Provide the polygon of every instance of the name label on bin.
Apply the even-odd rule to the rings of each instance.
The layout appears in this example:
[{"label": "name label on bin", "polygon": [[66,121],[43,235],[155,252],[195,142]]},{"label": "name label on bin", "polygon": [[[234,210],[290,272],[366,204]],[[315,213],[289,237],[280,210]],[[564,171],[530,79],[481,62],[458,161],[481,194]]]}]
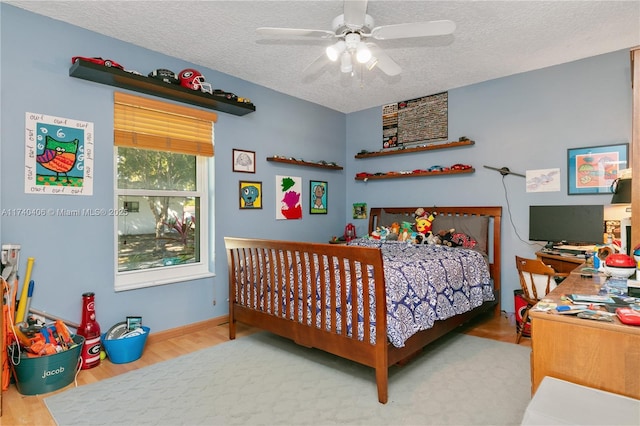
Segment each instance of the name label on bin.
[{"label": "name label on bin", "polygon": [[63,366],[60,367],[54,370],[48,370],[50,371],[44,370],[43,372],[42,379],[59,374],[63,373],[65,370]]}]

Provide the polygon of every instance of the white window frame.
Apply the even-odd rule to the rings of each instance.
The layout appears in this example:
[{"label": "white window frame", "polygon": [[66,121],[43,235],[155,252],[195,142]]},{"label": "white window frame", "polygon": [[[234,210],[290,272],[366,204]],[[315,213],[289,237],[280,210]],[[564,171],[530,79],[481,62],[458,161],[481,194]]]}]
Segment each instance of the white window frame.
[{"label": "white window frame", "polygon": [[[118,216],[114,217],[114,269],[115,273],[114,288],[116,292],[157,286],[211,277],[215,276],[209,269],[209,262],[212,256],[209,251],[210,236],[209,231],[209,168],[213,169],[213,161],[209,161],[208,157],[196,156],[196,175],[197,191],[153,191],[155,195],[183,196],[187,197],[192,196],[200,198],[200,209],[198,221],[200,252],[200,260],[194,263],[166,266],[141,270],[118,272]],[[149,195],[150,190],[119,189],[118,184],[118,147],[114,145],[114,207],[118,212],[118,197],[126,195],[136,196],[141,195]]]}]

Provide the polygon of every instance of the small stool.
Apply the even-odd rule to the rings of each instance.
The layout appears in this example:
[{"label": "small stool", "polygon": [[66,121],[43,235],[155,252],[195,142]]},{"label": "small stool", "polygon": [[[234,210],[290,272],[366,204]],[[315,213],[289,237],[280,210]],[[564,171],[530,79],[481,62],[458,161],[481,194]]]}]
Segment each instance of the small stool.
[{"label": "small stool", "polygon": [[547,376],[543,378],[535,394],[527,407],[521,424],[526,426],[545,425],[640,425],[640,400],[584,386]]}]

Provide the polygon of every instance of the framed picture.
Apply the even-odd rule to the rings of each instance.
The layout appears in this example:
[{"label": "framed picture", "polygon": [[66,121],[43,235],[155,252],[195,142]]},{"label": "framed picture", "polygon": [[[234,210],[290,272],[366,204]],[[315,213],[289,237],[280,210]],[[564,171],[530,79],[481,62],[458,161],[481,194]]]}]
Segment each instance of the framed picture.
[{"label": "framed picture", "polygon": [[356,219],[366,219],[367,217],[367,204],[365,203],[354,203],[353,206],[353,218]]},{"label": "framed picture", "polygon": [[239,209],[262,209],[262,182],[246,181],[239,181]]},{"label": "framed picture", "polygon": [[237,149],[233,149],[232,155],[233,167],[233,172],[254,173],[256,172],[255,159],[256,156],[254,151],[241,150]]},{"label": "framed picture", "polygon": [[327,214],[328,185],[328,183],[324,181],[318,181],[310,180],[310,214]]},{"label": "framed picture", "polygon": [[589,194],[611,194],[611,185],[615,179],[619,177],[620,170],[628,168],[628,143],[623,144],[580,148],[568,148],[568,195]]},{"label": "framed picture", "polygon": [[303,211],[302,182],[302,178],[286,175],[276,175],[276,191],[275,195],[276,215],[276,220],[289,220],[302,219]]}]

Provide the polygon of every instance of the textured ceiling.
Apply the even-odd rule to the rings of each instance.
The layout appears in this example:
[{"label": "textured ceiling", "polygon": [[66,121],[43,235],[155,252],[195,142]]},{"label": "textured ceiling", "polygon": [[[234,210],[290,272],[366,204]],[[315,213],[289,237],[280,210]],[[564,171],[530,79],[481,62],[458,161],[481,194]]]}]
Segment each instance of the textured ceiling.
[{"label": "textured ceiling", "polygon": [[399,76],[389,77],[376,69],[351,77],[340,73],[338,64],[331,63],[312,74],[304,70],[319,57],[330,42],[325,40],[288,40],[258,37],[254,29],[264,26],[331,30],[331,21],[343,11],[343,1],[235,1],[4,1],[6,3],[244,79],[251,82],[346,113],[449,90],[475,83],[640,45],[640,1],[369,1],[367,13],[374,18],[376,26],[410,22],[448,19],[456,22],[457,28],[453,35],[377,42],[403,69]]}]

